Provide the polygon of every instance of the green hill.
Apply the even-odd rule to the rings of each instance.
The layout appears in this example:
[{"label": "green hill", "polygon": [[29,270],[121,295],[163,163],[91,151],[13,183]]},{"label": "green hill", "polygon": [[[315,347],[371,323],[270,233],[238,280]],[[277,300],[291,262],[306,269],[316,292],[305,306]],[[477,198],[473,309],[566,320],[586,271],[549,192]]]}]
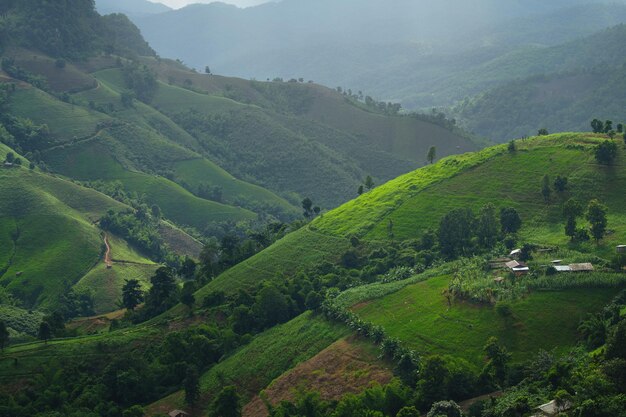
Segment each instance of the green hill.
[{"label": "green hill", "polygon": [[[517,150],[513,153],[500,146],[469,154],[451,157],[393,180],[322,216],[213,280],[195,294],[197,301],[220,291],[233,298],[243,290],[251,294],[268,285],[292,285],[290,279],[303,283],[307,274],[315,274],[317,285],[338,286],[348,289],[331,298],[335,304],[352,310],[358,319],[380,326],[386,334],[422,355],[440,354],[463,361],[470,369],[479,370],[484,362],[482,348],[488,338],[494,335],[511,352],[515,363],[528,359],[541,349],[565,352],[577,342],[579,321],[588,313],[600,311],[626,283],[623,276],[609,271],[615,245],[626,240],[623,183],[626,179],[624,150],[619,146],[616,160],[610,166],[598,165],[593,157],[593,147],[607,139],[603,136],[571,133],[517,141]],[[532,243],[542,248],[553,248],[553,252],[536,252],[530,267],[537,270],[530,277],[509,281],[498,289],[491,275],[470,265],[503,254],[503,245],[472,260],[448,262],[443,258],[424,273],[413,272],[399,280],[384,281],[396,265],[414,265],[423,254],[417,248],[426,229],[436,229],[442,217],[454,208],[465,207],[478,211],[488,201],[499,207],[515,207],[524,221],[517,241]],[[282,373],[314,355],[347,333],[322,319],[307,314],[258,335],[248,344],[206,372],[202,378],[202,407],[206,406],[225,382],[237,385],[247,399]],[[561,205],[570,196],[585,201],[597,197],[609,206],[609,233],[599,244],[591,242],[571,244],[563,232]],[[110,341],[136,339],[135,349],[142,349],[143,343],[159,325],[179,329],[187,314],[184,306],[179,306],[156,319],[135,327],[128,333],[124,330],[110,333]],[[479,274],[476,283],[503,297],[496,302],[475,301],[461,294],[449,305],[444,293],[459,274]],[[548,277],[541,270],[554,256],[569,262],[593,261],[599,271],[588,275]],[[549,205],[541,199],[541,179],[547,173],[569,177],[569,188],[565,195],[553,195]],[[103,336],[54,342],[45,355],[90,351]],[[10,347],[8,354],[17,357],[28,369],[42,358],[41,344]],[[166,398],[150,406],[151,413],[182,405],[180,393]],[[199,321],[209,324],[223,321],[223,316],[210,307],[197,310]],[[345,266],[345,254],[353,250],[365,263],[351,269]],[[271,363],[253,376],[241,364],[250,361],[258,364]],[[306,341],[309,330],[326,336],[313,345]],[[275,361],[275,348],[292,352],[279,362]],[[376,265],[382,268],[373,280],[363,273]],[[499,303],[507,303],[510,315],[501,315]],[[393,225],[391,238],[387,228],[390,220]],[[358,323],[349,325],[362,334]],[[8,376],[13,371],[2,369]]]}]

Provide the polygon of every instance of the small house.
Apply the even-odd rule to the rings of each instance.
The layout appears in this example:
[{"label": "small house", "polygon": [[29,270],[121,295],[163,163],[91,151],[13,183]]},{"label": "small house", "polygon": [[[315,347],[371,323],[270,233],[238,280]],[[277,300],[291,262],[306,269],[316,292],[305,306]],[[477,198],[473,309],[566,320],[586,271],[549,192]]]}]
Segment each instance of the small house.
[{"label": "small house", "polygon": [[566,272],[572,272],[571,267],[568,265],[555,265],[554,267],[556,271],[561,273]]},{"label": "small house", "polygon": [[168,413],[168,416],[171,417],[188,417],[191,415],[181,410],[173,410]]},{"label": "small house", "polygon": [[626,254],[626,245],[618,245],[616,248],[617,253],[619,253]]},{"label": "small house", "polygon": [[572,408],[571,402],[567,401],[563,404],[559,405],[556,400],[553,400],[548,403],[541,405],[536,409],[540,412],[537,414],[535,414],[535,417],[549,417],[558,416],[562,412],[566,411]]},{"label": "small house", "polygon": [[521,249],[514,249],[514,250],[510,252],[509,257],[510,257],[514,259],[519,259],[520,255],[521,255],[522,251]]},{"label": "small house", "polygon": [[570,267],[572,272],[593,272],[594,268],[592,264],[590,263],[580,263],[578,264],[570,264],[569,267]]},{"label": "small house", "polygon": [[530,270],[528,266],[524,264],[514,260],[506,263],[506,267],[508,268],[514,273],[519,276],[524,275],[530,272]]}]

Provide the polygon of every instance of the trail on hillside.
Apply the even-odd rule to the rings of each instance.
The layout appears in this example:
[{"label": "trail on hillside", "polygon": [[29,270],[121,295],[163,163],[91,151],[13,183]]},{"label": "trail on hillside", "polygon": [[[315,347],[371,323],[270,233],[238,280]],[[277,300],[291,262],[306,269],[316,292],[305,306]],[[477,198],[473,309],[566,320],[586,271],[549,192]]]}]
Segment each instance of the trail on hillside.
[{"label": "trail on hillside", "polygon": [[104,241],[106,248],[105,256],[104,261],[108,269],[112,267],[111,250],[110,246],[108,242],[108,239],[106,234],[104,234]]}]

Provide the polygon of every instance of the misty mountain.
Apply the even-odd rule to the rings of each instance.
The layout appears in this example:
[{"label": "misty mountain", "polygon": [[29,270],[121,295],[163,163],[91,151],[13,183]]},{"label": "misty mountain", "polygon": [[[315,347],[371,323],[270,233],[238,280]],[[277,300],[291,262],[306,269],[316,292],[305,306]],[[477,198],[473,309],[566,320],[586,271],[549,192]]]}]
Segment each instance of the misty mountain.
[{"label": "misty mountain", "polygon": [[96,9],[100,14],[123,13],[133,18],[148,15],[167,12],[173,9],[161,3],[152,2],[147,0],[96,0]]},{"label": "misty mountain", "polygon": [[449,96],[434,96],[429,86],[438,80],[466,68],[480,65],[526,44],[550,46],[590,34],[614,24],[626,21],[626,8],[625,4],[597,5],[589,0],[540,2],[480,0],[478,5],[457,0],[433,1],[395,1],[392,6],[381,0],[324,0],[313,2],[302,0],[286,0],[245,9],[223,4],[193,5],[177,10],[135,19],[145,37],[162,56],[180,58],[189,65],[199,68],[209,65],[214,72],[249,78],[265,79],[274,77],[311,79],[322,84],[362,90],[381,99],[401,101],[408,108],[422,108],[449,104],[465,96],[465,90]]}]

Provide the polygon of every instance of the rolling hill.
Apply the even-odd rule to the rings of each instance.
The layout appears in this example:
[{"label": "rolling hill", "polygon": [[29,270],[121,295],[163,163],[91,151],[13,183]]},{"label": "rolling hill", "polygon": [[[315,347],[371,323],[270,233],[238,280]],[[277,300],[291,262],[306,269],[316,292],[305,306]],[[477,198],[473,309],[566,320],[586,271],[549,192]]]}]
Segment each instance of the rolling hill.
[{"label": "rolling hill", "polygon": [[[588,313],[600,311],[626,283],[622,275],[603,271],[575,277],[546,278],[541,271],[512,285],[532,290],[507,298],[511,316],[501,316],[492,303],[477,302],[460,297],[449,305],[443,293],[465,261],[442,262],[423,273],[414,273],[403,279],[386,282],[378,278],[371,284],[360,281],[363,270],[340,272],[344,254],[355,249],[363,257],[374,261],[382,249],[396,253],[394,259],[415,262],[420,255],[412,249],[427,229],[435,228],[446,212],[463,206],[477,211],[488,201],[499,207],[515,207],[524,221],[518,241],[555,249],[551,252],[537,252],[531,267],[538,268],[555,257],[574,263],[592,259],[598,265],[608,265],[616,245],[625,240],[623,188],[625,155],[622,147],[618,147],[618,157],[611,166],[597,165],[592,149],[606,138],[598,135],[572,133],[533,138],[517,142],[515,154],[500,146],[473,153],[451,157],[393,180],[328,213],[218,277],[196,293],[197,300],[219,291],[234,295],[243,290],[254,293],[264,286],[281,283],[288,277],[298,278],[304,272],[335,265],[332,273],[326,272],[323,281],[344,273],[356,286],[335,296],[334,303],[350,310],[360,319],[381,327],[391,337],[422,355],[438,354],[461,361],[471,369],[480,369],[484,361],[482,347],[488,337],[495,336],[511,352],[516,363],[529,359],[540,349],[565,352],[576,343],[578,322]],[[347,334],[324,319],[306,314],[262,334],[211,369],[202,378],[202,403],[205,407],[225,383],[236,385],[246,401],[251,400],[260,389],[282,374],[313,357]],[[608,205],[610,234],[598,244],[592,242],[571,244],[562,231],[561,204],[570,196],[585,201],[596,197]],[[570,186],[565,195],[556,195],[548,205],[541,198],[541,178],[546,174],[568,176]],[[135,328],[135,337],[140,340],[150,334],[155,325],[184,320],[186,310],[181,305],[152,322]],[[11,347],[8,351],[26,365],[37,363],[41,345]],[[181,392],[150,405],[150,415],[182,405]],[[251,376],[242,363],[264,364],[271,360],[272,366]],[[290,345],[290,352],[280,362],[272,361],[274,349]],[[305,340],[308,329],[326,336],[315,338],[320,343],[312,346]],[[72,345],[72,349],[89,349],[96,340],[88,338]],[[55,352],[67,351],[69,341],[57,341],[52,345]],[[285,378],[304,381],[308,377],[294,372]],[[209,308],[202,317],[210,324],[214,319]],[[120,332],[112,332],[111,339],[130,337]],[[494,285],[493,278],[485,274],[486,285]],[[304,356],[300,350],[305,346],[311,347]],[[389,234],[388,224],[393,224],[393,238]]]}]

